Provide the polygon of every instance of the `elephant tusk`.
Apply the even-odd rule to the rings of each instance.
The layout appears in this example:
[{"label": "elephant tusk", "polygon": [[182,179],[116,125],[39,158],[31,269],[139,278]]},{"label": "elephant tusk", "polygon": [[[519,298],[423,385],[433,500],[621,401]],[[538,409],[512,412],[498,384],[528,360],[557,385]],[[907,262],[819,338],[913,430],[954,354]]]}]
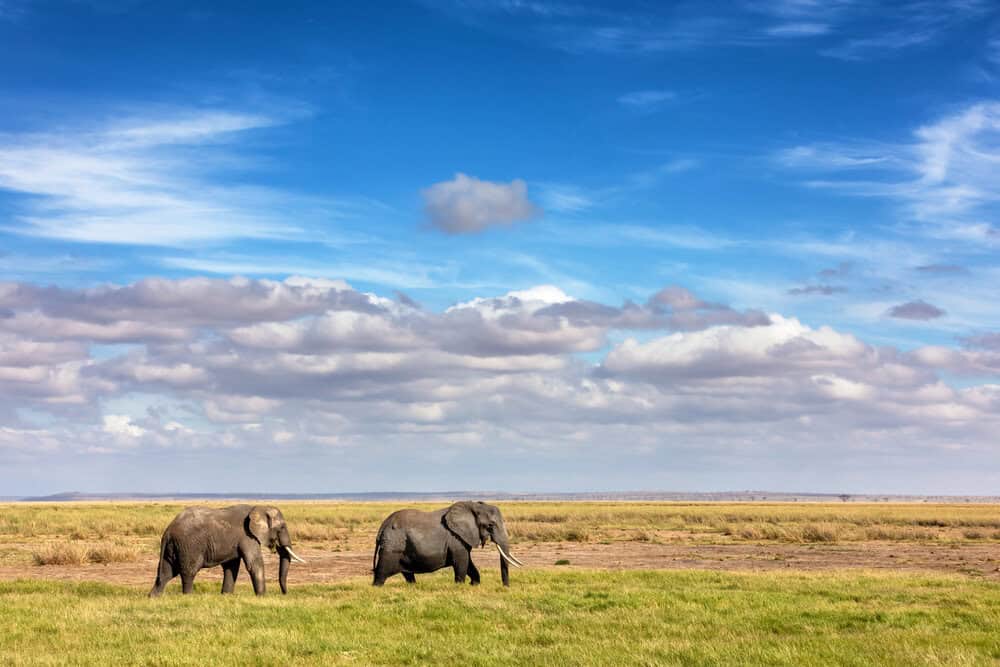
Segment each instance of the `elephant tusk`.
[{"label": "elephant tusk", "polygon": [[283,547],[288,554],[291,560],[298,563],[304,564],[307,562],[302,559],[295,554],[290,547]]},{"label": "elephant tusk", "polygon": [[506,553],[498,544],[494,544],[502,558],[516,567],[521,567],[524,565]]},{"label": "elephant tusk", "polygon": [[505,552],[497,545],[497,547],[500,552],[508,561],[519,567],[525,566],[520,560]]}]

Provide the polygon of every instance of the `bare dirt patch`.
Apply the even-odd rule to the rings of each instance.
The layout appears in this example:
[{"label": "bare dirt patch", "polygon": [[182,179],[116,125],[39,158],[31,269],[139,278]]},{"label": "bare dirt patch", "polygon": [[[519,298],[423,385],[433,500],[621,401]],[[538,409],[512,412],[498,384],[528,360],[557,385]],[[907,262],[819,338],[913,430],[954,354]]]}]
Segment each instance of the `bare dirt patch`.
[{"label": "bare dirt patch", "polygon": [[[813,571],[855,569],[950,573],[1000,581],[1000,543],[933,545],[905,543],[797,544],[663,544],[640,542],[592,543],[560,542],[517,545],[516,555],[530,567],[556,570],[573,569],[685,569],[739,571]],[[0,565],[0,580],[35,578],[152,586],[156,564],[155,554],[151,553],[133,562],[63,566],[57,565]],[[371,551],[367,549],[335,551],[317,546],[301,545],[296,552],[309,562],[305,565],[294,565],[289,577],[291,583],[335,583],[346,579],[370,577]],[[497,567],[497,553],[489,548],[472,553],[480,569]],[[221,582],[221,568],[199,573],[199,582]],[[273,554],[266,554],[269,581],[276,579],[277,563]],[[244,585],[249,585],[245,572],[239,577]],[[556,561],[570,561],[557,566]]]}]

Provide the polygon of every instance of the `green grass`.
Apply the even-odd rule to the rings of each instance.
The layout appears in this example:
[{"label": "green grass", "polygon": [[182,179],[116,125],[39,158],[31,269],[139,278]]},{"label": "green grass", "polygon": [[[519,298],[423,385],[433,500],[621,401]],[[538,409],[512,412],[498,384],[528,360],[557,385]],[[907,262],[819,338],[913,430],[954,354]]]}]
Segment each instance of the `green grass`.
[{"label": "green grass", "polygon": [[413,587],[394,582],[378,590],[357,579],[340,585],[295,587],[289,595],[255,599],[243,585],[235,596],[221,597],[214,586],[199,586],[193,596],[180,596],[175,586],[160,600],[145,599],[144,590],[99,584],[22,581],[0,584],[0,664],[310,665],[331,664],[603,665],[612,664],[681,665],[731,664],[750,665],[995,665],[1000,658],[1000,584],[959,577],[876,574],[743,574],[685,571],[578,572],[521,570],[510,590],[501,588],[494,573],[479,588],[453,585],[446,574],[424,577]]}]

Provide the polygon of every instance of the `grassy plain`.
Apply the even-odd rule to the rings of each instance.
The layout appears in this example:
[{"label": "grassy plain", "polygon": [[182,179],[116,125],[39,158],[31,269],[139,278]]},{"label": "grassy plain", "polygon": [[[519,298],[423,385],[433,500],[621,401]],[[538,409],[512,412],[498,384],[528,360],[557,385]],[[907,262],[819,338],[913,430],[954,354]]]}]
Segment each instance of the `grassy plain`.
[{"label": "grassy plain", "polygon": [[502,589],[494,572],[485,573],[481,587],[456,586],[445,576],[432,576],[412,587],[398,581],[376,590],[363,581],[297,587],[288,595],[255,599],[245,588],[233,596],[219,597],[214,586],[200,586],[192,596],[170,595],[151,601],[134,588],[93,583],[0,582],[0,664],[310,665],[329,664],[602,665],[991,665],[1000,659],[1000,585],[954,576],[915,576],[850,574],[745,574],[697,572],[532,572],[521,575],[512,589]]},{"label": "grassy plain", "polygon": [[[244,577],[233,596],[218,596],[218,580],[200,577],[193,596],[180,596],[175,585],[159,600],[146,599],[160,533],[183,503],[129,503],[6,504],[0,512],[0,664],[262,664],[492,664],[805,665],[997,665],[1000,656],[1000,507],[979,504],[500,502],[517,552],[533,566],[513,572],[511,589],[501,588],[495,563],[482,568],[482,587],[455,586],[448,571],[419,577],[414,587],[394,578],[384,589],[372,589],[367,574],[374,531],[396,503],[280,502],[296,543],[311,563],[291,573],[291,594],[254,598]],[[689,570],[710,561],[673,563],[671,557],[693,550],[711,557],[739,552],[734,571]],[[821,572],[797,569],[810,558],[829,559]],[[949,557],[956,565],[932,574],[923,567]],[[838,569],[846,557],[855,567],[884,569]],[[926,554],[904,567],[904,555]]]}]

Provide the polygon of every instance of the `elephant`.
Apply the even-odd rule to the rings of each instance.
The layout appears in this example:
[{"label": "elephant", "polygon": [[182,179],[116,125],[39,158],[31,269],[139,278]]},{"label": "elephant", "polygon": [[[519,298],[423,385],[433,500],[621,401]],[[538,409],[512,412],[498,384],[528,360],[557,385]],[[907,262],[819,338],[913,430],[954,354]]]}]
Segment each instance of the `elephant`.
[{"label": "elephant", "polygon": [[504,522],[498,507],[481,502],[458,502],[447,508],[429,512],[407,509],[396,511],[386,518],[378,531],[373,559],[373,586],[382,586],[388,577],[401,572],[408,583],[415,584],[415,574],[432,572],[451,565],[456,583],[463,583],[468,574],[472,586],[480,584],[480,575],[471,558],[471,549],[476,546],[485,546],[487,538],[492,540],[500,555],[501,578],[504,586],[509,586],[508,563],[520,568],[524,564],[510,555],[509,541]]},{"label": "elephant", "polygon": [[290,535],[283,515],[277,507],[260,505],[237,505],[221,509],[189,506],[176,516],[163,533],[160,546],[160,555],[156,579],[149,596],[154,597],[161,595],[168,582],[179,574],[182,581],[182,593],[192,593],[194,577],[200,569],[222,565],[224,572],[222,593],[232,593],[242,560],[251,578],[254,591],[257,596],[266,594],[262,548],[276,550],[280,558],[279,573],[279,584],[283,594],[287,593],[287,577],[290,561],[305,562],[292,551]]}]

